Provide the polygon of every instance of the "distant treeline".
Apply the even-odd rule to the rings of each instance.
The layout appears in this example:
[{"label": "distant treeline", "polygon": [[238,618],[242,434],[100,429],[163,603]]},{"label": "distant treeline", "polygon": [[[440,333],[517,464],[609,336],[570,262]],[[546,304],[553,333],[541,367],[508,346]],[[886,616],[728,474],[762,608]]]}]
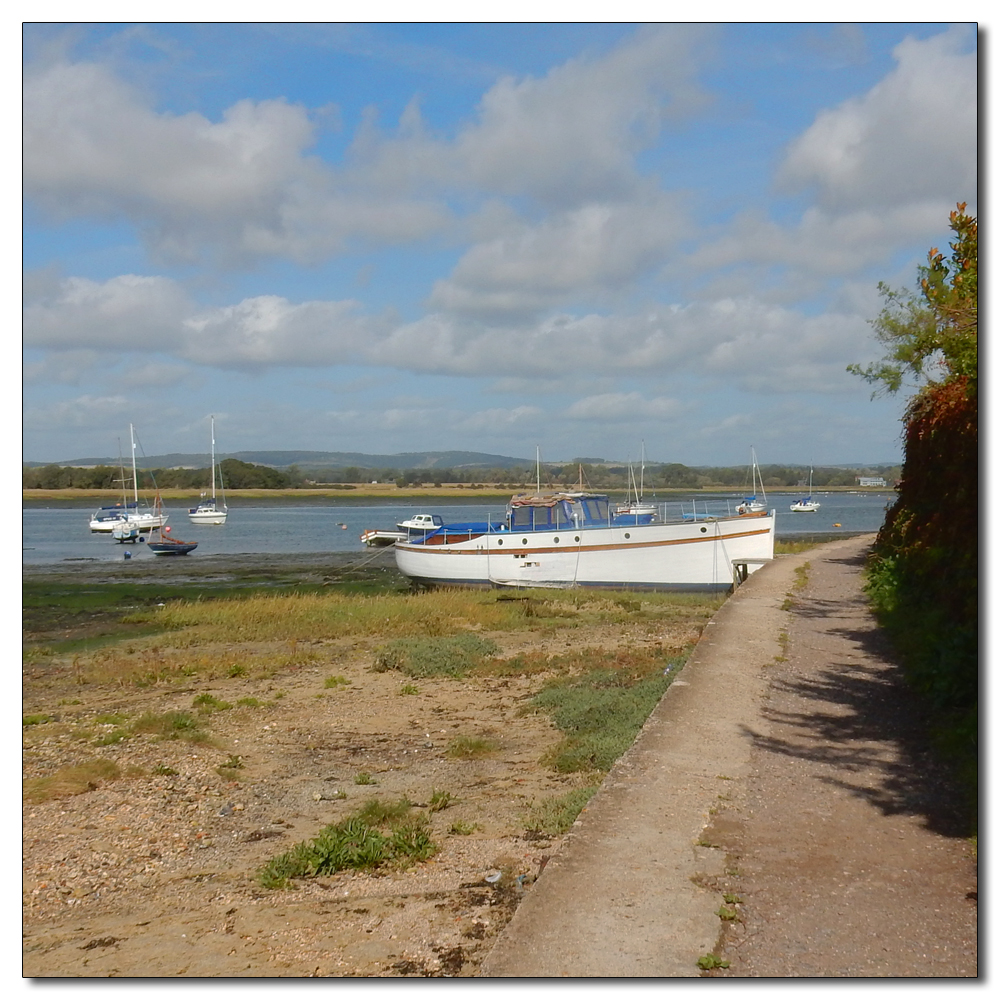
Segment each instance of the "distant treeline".
[{"label": "distant treeline", "polygon": [[[537,474],[535,467],[519,469],[407,469],[348,467],[341,469],[313,469],[290,466],[283,470],[227,458],[220,463],[222,485],[229,489],[289,489],[369,483],[394,483],[398,486],[488,485],[511,490],[535,488]],[[630,477],[638,484],[641,476],[643,492],[650,495],[658,488],[710,489],[715,488],[750,489],[749,470],[745,467],[692,468],[679,464],[647,465],[643,471],[627,467],[574,462],[566,464],[543,464],[540,471],[543,488],[571,488],[580,485],[592,489],[622,490],[630,488]],[[122,489],[122,471],[119,467],[101,466],[90,468],[50,465],[23,469],[23,489]],[[211,484],[210,468],[197,469],[184,468],[139,470],[140,489],[207,489]],[[882,475],[890,488],[899,477],[900,468],[896,466],[859,469],[819,468],[813,470],[813,489],[856,486],[858,475]],[[807,467],[770,465],[759,468],[766,488],[794,488],[806,485],[809,472]],[[130,469],[125,473],[131,489]]]}]

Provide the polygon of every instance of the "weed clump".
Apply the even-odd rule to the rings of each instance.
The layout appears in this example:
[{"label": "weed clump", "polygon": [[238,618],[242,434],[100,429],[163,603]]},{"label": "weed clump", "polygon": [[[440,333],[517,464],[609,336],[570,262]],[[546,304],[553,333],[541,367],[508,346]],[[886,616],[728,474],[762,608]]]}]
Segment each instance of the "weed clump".
[{"label": "weed clump", "polygon": [[257,882],[265,888],[287,888],[291,879],[331,874],[344,869],[373,870],[388,864],[402,864],[425,860],[433,855],[438,849],[431,839],[425,817],[411,818],[412,804],[403,799],[393,804],[381,804],[372,799],[357,813],[338,823],[325,827],[313,840],[297,844],[289,851],[271,860],[257,872]]},{"label": "weed clump", "polygon": [[524,818],[525,829],[532,833],[544,833],[554,835],[565,833],[573,824],[579,814],[597,790],[597,786],[588,786],[571,791],[561,796],[554,796],[533,804]]},{"label": "weed clump", "polygon": [[94,759],[80,764],[61,768],[49,776],[30,780],[24,783],[24,797],[29,801],[38,803],[79,794],[96,789],[102,781],[112,780],[120,776],[120,769],[113,761],[102,759]]},{"label": "weed clump", "polygon": [[379,648],[376,652],[373,668],[377,673],[395,669],[413,678],[443,676],[457,678],[463,677],[486,658],[500,652],[496,642],[471,634],[448,637],[408,638],[398,639]]},{"label": "weed clump", "polygon": [[187,712],[169,711],[161,714],[149,712],[145,713],[130,726],[132,734],[147,734],[163,739],[180,739],[194,743],[204,743],[209,741],[208,734],[200,728],[198,721]]},{"label": "weed clump", "polygon": [[488,756],[495,752],[499,749],[499,744],[493,739],[482,737],[457,737],[450,741],[446,752],[449,757],[465,759],[475,759]]}]

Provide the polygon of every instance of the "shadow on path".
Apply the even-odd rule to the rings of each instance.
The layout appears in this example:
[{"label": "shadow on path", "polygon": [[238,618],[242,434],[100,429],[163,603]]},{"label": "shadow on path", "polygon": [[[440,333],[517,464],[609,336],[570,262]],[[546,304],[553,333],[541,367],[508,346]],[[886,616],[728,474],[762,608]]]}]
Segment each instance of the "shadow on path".
[{"label": "shadow on path", "polygon": [[[762,751],[794,757],[817,764],[815,779],[861,798],[886,815],[919,815],[927,829],[948,837],[968,836],[967,814],[950,768],[939,760],[929,745],[929,719],[905,684],[901,667],[893,659],[889,642],[874,624],[867,626],[851,606],[862,608],[866,602],[801,599],[792,612],[803,620],[815,622],[799,631],[791,646],[795,667],[772,678],[772,697],[761,714],[771,724],[769,736],[744,728],[745,735]],[[845,618],[844,628],[831,625],[835,618]],[[844,559],[839,562],[857,565],[860,560]]]}]

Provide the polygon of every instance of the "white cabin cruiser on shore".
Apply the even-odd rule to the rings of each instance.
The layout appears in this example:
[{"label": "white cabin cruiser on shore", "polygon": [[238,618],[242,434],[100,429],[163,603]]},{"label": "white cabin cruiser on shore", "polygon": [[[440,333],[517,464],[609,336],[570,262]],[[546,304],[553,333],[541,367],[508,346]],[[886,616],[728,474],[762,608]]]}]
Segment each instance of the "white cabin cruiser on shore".
[{"label": "white cabin cruiser on shore", "polygon": [[511,499],[502,520],[445,524],[423,536],[395,543],[396,567],[415,584],[490,587],[584,587],[692,591],[727,591],[773,558],[775,511],[738,514],[723,500],[717,510],[701,509],[648,523],[620,524],[606,494],[585,492],[561,492],[542,495],[517,494]]}]

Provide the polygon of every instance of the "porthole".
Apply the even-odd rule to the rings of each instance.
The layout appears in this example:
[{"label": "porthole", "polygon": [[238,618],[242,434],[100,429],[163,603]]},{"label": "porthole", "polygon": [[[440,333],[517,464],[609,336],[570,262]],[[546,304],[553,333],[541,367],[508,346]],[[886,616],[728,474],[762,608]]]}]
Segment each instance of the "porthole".
[{"label": "porthole", "polygon": [[580,536],[575,536],[574,539],[576,542],[580,542]]},{"label": "porthole", "polygon": [[503,544],[503,539],[498,539],[497,542],[498,546],[502,546]]},{"label": "porthole", "polygon": [[700,529],[702,533],[707,533],[707,528],[703,526]]},{"label": "porthole", "polygon": [[528,543],[528,539],[526,538],[522,538],[522,544],[526,545]]},{"label": "porthole", "polygon": [[559,537],[557,536],[555,536],[553,540],[555,544],[559,542]]},{"label": "porthole", "polygon": [[629,532],[625,532],[624,536],[627,540],[628,539],[630,538],[630,534]]}]

